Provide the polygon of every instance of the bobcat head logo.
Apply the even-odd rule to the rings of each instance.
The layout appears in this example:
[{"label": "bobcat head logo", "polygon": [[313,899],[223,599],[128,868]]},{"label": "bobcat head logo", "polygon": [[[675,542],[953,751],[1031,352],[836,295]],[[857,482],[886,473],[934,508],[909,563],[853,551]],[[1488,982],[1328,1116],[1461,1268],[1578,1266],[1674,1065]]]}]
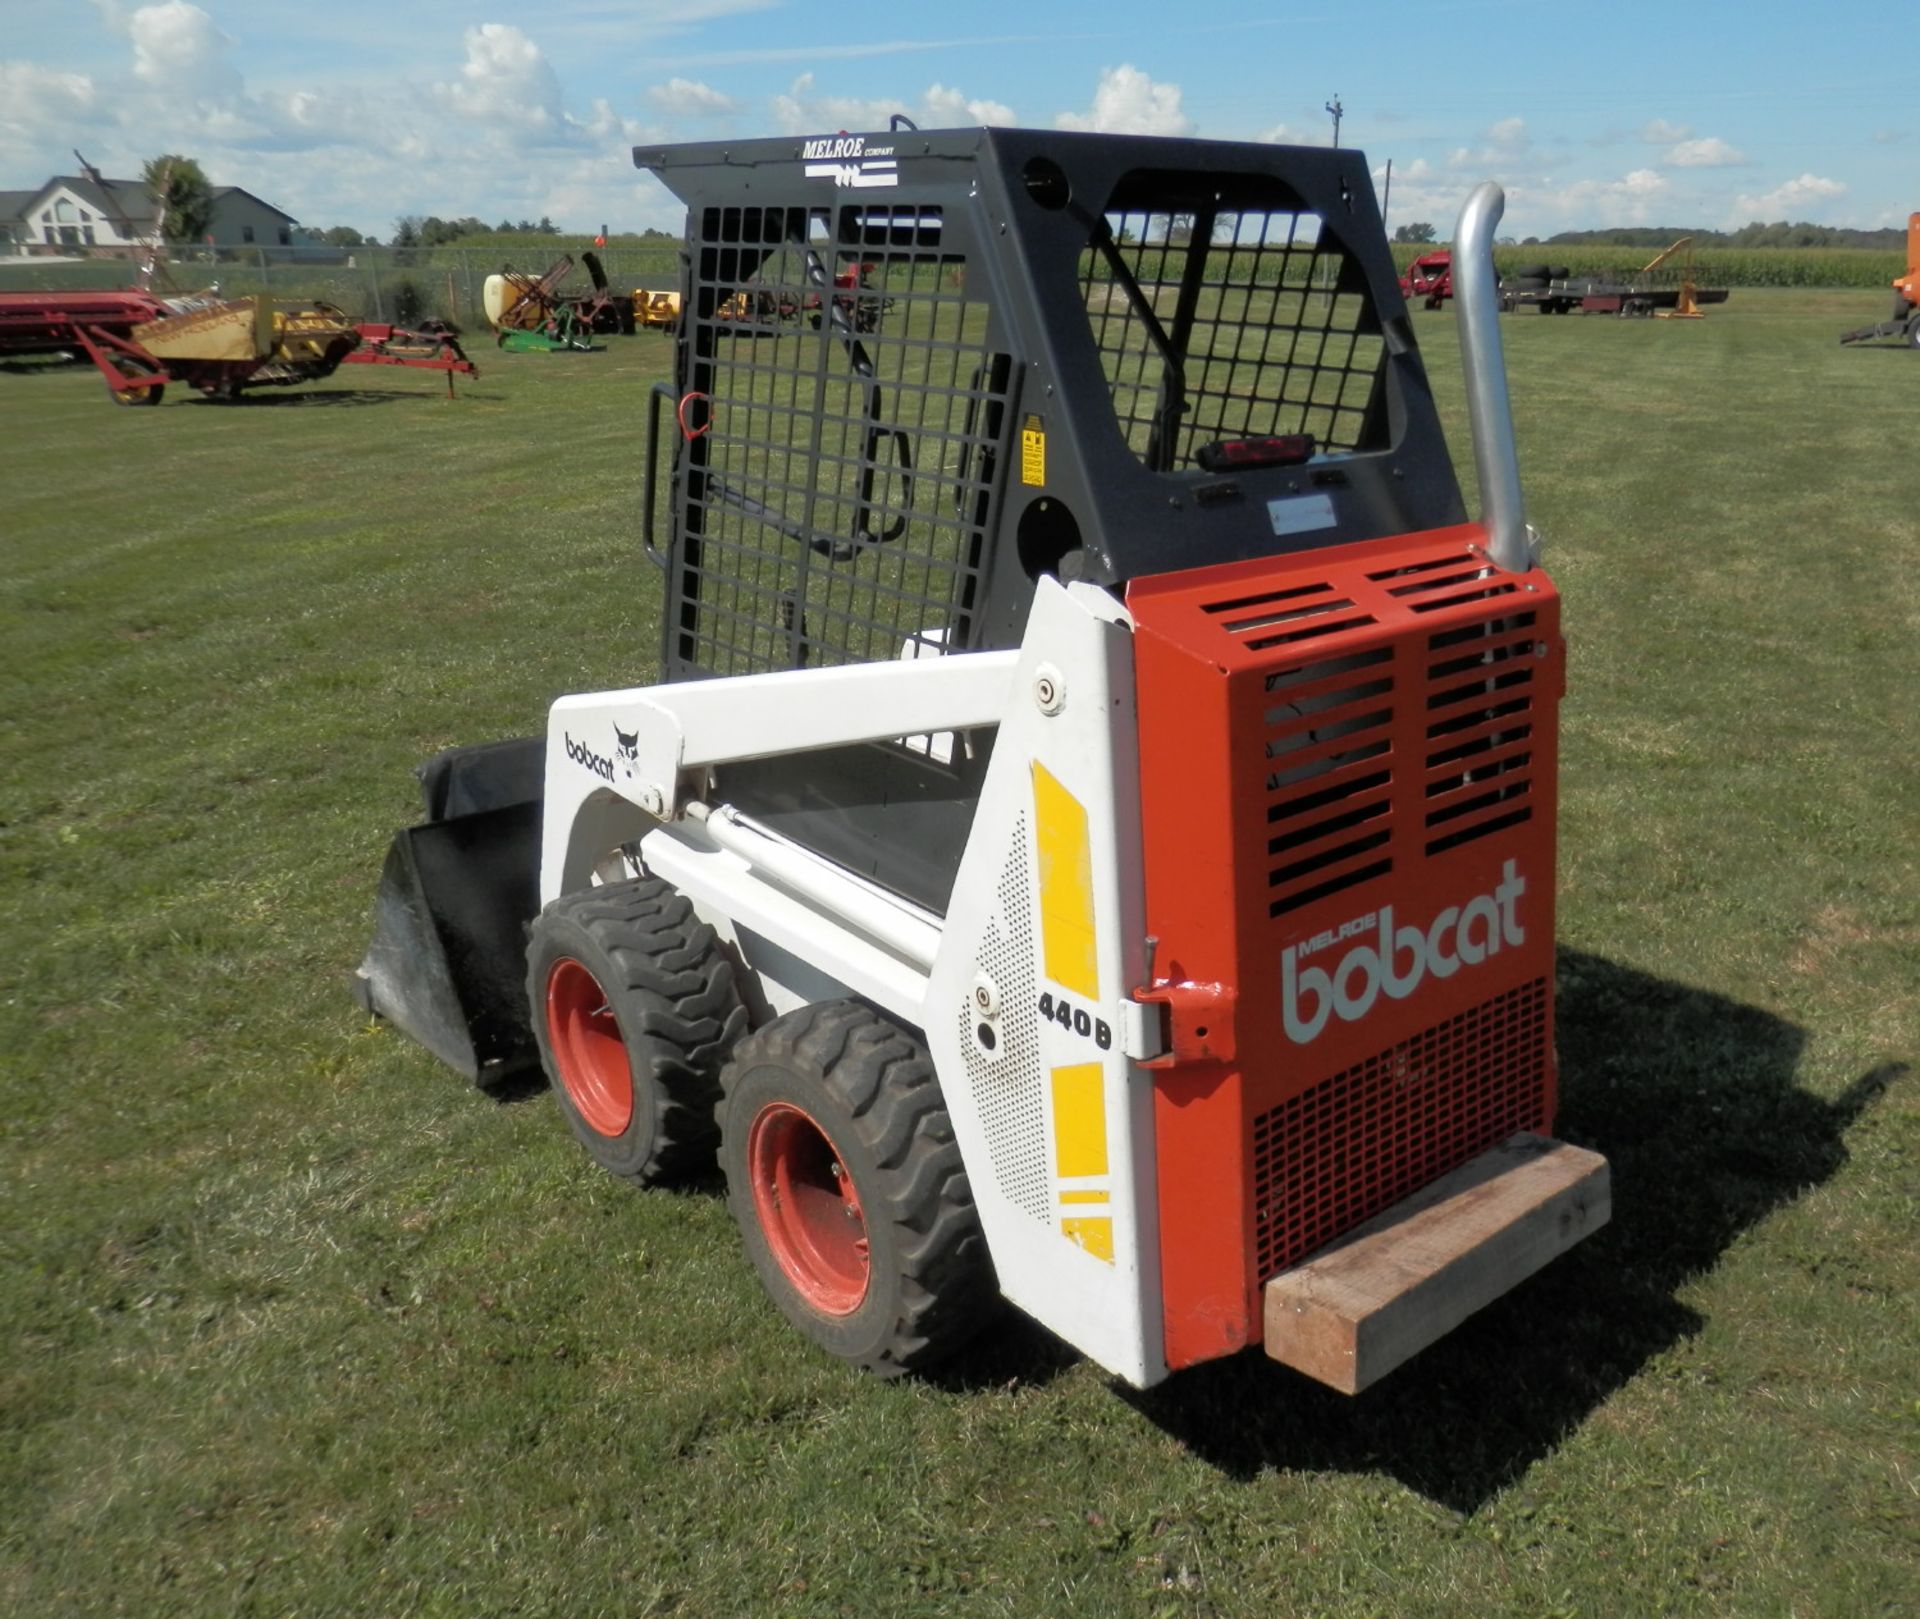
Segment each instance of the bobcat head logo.
[{"label": "bobcat head logo", "polygon": [[616,748],[616,755],[624,775],[630,779],[634,774],[637,757],[638,732],[629,733],[622,731],[615,724]]}]

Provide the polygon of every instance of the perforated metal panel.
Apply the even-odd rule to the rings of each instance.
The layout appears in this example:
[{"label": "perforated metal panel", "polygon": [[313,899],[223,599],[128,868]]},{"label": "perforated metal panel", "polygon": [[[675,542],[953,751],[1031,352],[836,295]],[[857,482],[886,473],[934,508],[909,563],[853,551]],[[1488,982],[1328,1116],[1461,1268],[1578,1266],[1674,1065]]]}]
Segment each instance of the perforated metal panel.
[{"label": "perforated metal panel", "polygon": [[1546,1036],[1548,985],[1538,979],[1415,1035],[1259,1114],[1253,1132],[1254,1219],[1258,1269],[1262,1278],[1284,1268],[1520,1130],[1545,1130],[1550,1097]]},{"label": "perforated metal panel", "polygon": [[1004,1197],[1045,1225],[1051,1218],[1034,968],[1035,946],[1029,878],[1033,857],[1024,813],[1016,821],[997,888],[998,918],[985,933],[979,964],[999,992],[998,1043],[993,1057],[981,1053],[973,1039],[973,1010],[963,1005],[960,1014],[960,1046],[966,1054],[969,1080],[985,1130],[996,1184]]}]

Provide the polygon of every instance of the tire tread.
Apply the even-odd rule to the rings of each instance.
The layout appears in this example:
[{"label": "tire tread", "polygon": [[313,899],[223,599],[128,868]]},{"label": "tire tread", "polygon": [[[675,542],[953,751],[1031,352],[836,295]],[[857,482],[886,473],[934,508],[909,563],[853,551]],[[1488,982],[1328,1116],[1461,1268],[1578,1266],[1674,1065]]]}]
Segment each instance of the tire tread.
[{"label": "tire tread", "polygon": [[719,1068],[747,1030],[748,1014],[735,985],[735,969],[712,927],[698,919],[690,902],[662,878],[643,877],[556,899],[535,923],[535,941],[530,943],[529,1000],[548,1073],[559,1090],[541,1013],[545,990],[534,962],[540,930],[573,924],[589,935],[615,969],[614,982],[601,986],[621,1002],[622,1029],[634,1061],[636,1085],[650,1086],[655,1118],[654,1142],[644,1162],[623,1171],[594,1154],[612,1174],[643,1184],[680,1180],[711,1169],[718,1135]]},{"label": "tire tread", "polygon": [[[764,1064],[811,1069],[846,1111],[879,1172],[881,1186],[860,1188],[869,1221],[884,1216],[901,1232],[899,1273],[892,1283],[899,1304],[884,1340],[856,1362],[881,1377],[896,1376],[943,1360],[974,1334],[999,1297],[969,1182],[930,1057],[917,1040],[864,1005],[848,1000],[809,1004],[774,1021],[741,1042],[721,1078],[724,1089],[750,1068]],[[744,1222],[753,1219],[750,1196],[736,1198],[736,1215]]]}]

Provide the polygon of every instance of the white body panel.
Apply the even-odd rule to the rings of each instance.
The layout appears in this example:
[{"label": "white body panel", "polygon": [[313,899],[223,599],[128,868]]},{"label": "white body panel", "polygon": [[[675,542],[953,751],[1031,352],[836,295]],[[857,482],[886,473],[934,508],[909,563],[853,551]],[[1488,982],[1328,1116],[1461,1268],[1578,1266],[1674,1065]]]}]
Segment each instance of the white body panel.
[{"label": "white body panel", "polygon": [[[966,1162],[1002,1289],[1013,1302],[1112,1372],[1141,1387],[1164,1378],[1150,1079],[1127,1055],[1131,990],[1147,978],[1131,626],[1123,608],[1102,590],[1040,581],[1019,666],[950,906],[923,1025]],[[1052,942],[1035,763],[1084,811],[1093,950],[1066,984],[1051,976]],[[1024,932],[1030,971],[998,984],[995,1049],[985,1054],[975,1041],[977,980],[990,960],[1018,961]],[[1087,1152],[1088,1119],[1062,1119],[1062,1073],[1087,1083],[1098,1108],[1104,1162],[1097,1173]],[[1037,1012],[1042,995],[1109,1027],[1108,1046]],[[1103,1257],[1086,1222],[1110,1221],[1110,1257]],[[1043,712],[1036,690],[1045,678],[1060,702],[1056,713]]]},{"label": "white body panel", "polygon": [[[549,718],[541,878],[542,904],[587,885],[610,850],[636,848],[643,867],[675,884],[740,952],[757,1020],[824,998],[858,995],[922,1032],[933,1055],[1003,1292],[1016,1304],[1107,1369],[1142,1387],[1163,1378],[1150,1078],[1132,1059],[1150,1053],[1151,1033],[1130,991],[1146,977],[1131,626],[1124,609],[1102,590],[1040,581],[1022,652],[971,654],[678,684],[562,699]],[[686,800],[707,766],[873,740],[924,737],[994,725],[1000,733],[945,921],[731,810]]]}]

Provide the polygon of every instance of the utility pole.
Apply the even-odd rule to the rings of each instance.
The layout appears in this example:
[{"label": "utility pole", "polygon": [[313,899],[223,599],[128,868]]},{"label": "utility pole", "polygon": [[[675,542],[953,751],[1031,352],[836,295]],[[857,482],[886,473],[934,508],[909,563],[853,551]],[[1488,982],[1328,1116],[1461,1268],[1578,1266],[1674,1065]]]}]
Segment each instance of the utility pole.
[{"label": "utility pole", "polygon": [[1340,143],[1340,127],[1344,109],[1336,92],[1333,99],[1325,104],[1325,110],[1331,115],[1333,124],[1333,146],[1337,148]]}]

